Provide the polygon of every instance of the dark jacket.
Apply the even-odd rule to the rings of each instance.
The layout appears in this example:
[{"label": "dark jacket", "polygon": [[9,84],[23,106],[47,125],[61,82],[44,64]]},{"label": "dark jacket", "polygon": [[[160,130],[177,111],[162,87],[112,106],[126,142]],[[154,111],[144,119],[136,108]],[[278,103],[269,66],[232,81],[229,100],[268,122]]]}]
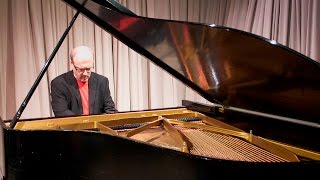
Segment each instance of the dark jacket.
[{"label": "dark jacket", "polygon": [[[81,115],[83,114],[82,105],[79,89],[75,78],[72,71],[70,71],[59,76],[52,80],[51,85],[51,103],[55,116],[58,117],[66,116]],[[90,110],[90,114],[114,113],[116,111],[114,103],[110,94],[109,86],[109,82],[107,78],[92,72],[89,81],[89,92]]]}]

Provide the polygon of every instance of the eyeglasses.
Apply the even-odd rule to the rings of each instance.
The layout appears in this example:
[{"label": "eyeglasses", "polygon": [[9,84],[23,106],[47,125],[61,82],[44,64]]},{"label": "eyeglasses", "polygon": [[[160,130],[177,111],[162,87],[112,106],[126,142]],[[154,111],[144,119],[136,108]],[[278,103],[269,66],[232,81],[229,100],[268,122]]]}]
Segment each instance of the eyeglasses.
[{"label": "eyeglasses", "polygon": [[91,72],[94,67],[80,68],[76,66],[73,64],[74,67],[76,71],[80,72],[78,73],[83,73],[84,71]]}]

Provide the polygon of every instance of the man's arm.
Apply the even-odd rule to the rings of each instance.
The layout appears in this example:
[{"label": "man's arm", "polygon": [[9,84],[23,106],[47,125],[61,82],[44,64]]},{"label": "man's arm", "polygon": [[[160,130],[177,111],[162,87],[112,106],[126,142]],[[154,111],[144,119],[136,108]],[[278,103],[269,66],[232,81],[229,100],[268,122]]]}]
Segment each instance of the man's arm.
[{"label": "man's arm", "polygon": [[68,103],[65,91],[61,90],[63,89],[62,85],[58,82],[54,80],[51,83],[51,103],[53,110],[54,113],[56,117],[70,116],[75,115],[69,108],[68,105]]},{"label": "man's arm", "polygon": [[109,86],[109,82],[107,78],[106,79],[106,84],[105,82],[106,86],[105,84],[106,93],[104,93],[104,109],[105,113],[113,113],[117,112],[117,111],[115,107],[114,101],[112,99],[110,92]]}]

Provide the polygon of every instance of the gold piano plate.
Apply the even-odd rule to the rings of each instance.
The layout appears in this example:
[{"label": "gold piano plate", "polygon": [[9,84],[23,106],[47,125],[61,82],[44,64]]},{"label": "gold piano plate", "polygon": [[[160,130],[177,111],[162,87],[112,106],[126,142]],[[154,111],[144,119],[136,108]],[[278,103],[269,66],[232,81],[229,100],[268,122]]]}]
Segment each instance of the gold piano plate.
[{"label": "gold piano plate", "polygon": [[167,148],[192,154],[206,157],[229,160],[255,162],[296,162],[300,161],[299,156],[313,160],[320,160],[320,153],[311,151],[285,144],[262,138],[246,132],[200,113],[183,108],[171,109],[110,114],[61,118],[55,118],[48,120],[40,120],[24,121],[18,122],[15,129],[22,130],[62,130],[85,131],[108,134],[109,135],[118,136],[164,148]]}]

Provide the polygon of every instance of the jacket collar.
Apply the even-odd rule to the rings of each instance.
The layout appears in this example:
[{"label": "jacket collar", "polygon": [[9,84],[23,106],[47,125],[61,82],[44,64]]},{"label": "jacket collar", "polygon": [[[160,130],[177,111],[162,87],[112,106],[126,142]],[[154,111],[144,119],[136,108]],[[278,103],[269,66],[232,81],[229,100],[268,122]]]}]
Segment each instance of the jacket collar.
[{"label": "jacket collar", "polygon": [[82,114],[83,113],[82,109],[82,105],[81,98],[78,85],[73,73],[72,69],[71,71],[67,72],[66,75],[67,83],[70,85],[71,89],[72,92],[71,92],[76,98],[79,111],[79,114]]}]

